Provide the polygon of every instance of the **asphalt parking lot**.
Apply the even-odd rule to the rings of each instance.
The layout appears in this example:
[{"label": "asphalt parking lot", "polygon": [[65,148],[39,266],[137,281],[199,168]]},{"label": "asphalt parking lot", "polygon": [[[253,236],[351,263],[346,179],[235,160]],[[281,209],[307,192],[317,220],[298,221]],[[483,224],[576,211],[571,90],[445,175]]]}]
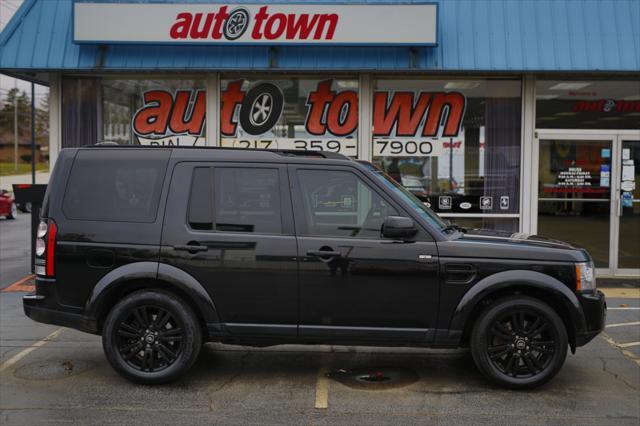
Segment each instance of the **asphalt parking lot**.
[{"label": "asphalt parking lot", "polygon": [[[330,346],[310,347],[291,345],[268,348],[246,348],[209,344],[205,346],[197,363],[185,378],[171,385],[155,387],[134,385],[121,378],[109,366],[102,352],[100,337],[32,322],[22,314],[21,291],[0,291],[0,424],[167,424],[171,423],[216,424],[547,424],[639,425],[640,418],[640,288],[606,289],[609,308],[606,332],[568,358],[562,370],[553,381],[534,391],[522,392],[506,391],[489,385],[477,371],[468,351]],[[14,268],[25,268],[18,259],[6,262],[29,248],[5,245],[22,220],[28,223],[28,215],[21,215],[17,222],[0,221],[1,288],[7,287],[17,275]],[[366,380],[378,374],[390,376],[390,380]],[[351,371],[359,373],[360,380],[349,381]]]}]

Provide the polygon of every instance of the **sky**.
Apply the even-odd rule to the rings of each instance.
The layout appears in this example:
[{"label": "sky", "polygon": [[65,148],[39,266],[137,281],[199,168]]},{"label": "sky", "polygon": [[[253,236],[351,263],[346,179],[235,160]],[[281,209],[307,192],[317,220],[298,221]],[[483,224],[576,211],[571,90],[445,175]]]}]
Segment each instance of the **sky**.
[{"label": "sky", "polygon": [[[17,86],[21,91],[25,90],[30,98],[31,92],[31,83],[29,82],[17,79],[0,74],[0,101],[4,99],[8,91]],[[19,7],[23,2],[23,0],[0,0],[0,31],[3,30]],[[37,85],[35,86],[36,98],[37,101],[48,93],[48,87]]]}]

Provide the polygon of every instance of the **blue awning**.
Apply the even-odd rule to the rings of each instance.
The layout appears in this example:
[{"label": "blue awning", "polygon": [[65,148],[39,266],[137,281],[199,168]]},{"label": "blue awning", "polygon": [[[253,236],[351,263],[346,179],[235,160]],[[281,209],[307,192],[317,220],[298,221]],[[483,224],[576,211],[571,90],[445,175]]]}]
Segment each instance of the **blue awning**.
[{"label": "blue awning", "polygon": [[[215,70],[272,71],[280,70],[293,71],[335,70],[486,72],[640,72],[640,0],[439,0],[438,47],[287,47],[239,46],[81,45],[73,42],[72,25],[73,0],[26,0],[0,35],[0,71],[7,73],[63,71],[211,71]],[[323,0],[311,3],[338,3],[342,1]],[[391,27],[380,31],[394,31]]]}]

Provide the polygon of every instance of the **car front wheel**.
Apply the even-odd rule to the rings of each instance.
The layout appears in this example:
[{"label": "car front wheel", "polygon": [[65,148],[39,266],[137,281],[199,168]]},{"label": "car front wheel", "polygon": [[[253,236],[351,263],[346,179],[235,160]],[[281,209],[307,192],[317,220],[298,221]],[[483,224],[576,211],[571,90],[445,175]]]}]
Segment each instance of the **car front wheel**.
[{"label": "car front wheel", "polygon": [[124,377],[134,382],[144,384],[160,384],[175,380],[192,366],[198,356],[202,343],[201,329],[191,308],[179,298],[163,292],[145,290],[130,294],[118,303],[111,311],[106,320],[103,331],[103,347],[107,358],[115,370]]},{"label": "car front wheel", "polygon": [[542,385],[554,377],[562,366],[566,358],[568,342],[567,332],[562,320],[555,311],[546,304],[536,299],[522,296],[514,296],[499,300],[487,308],[477,320],[471,335],[471,349],[474,360],[480,371],[493,382],[501,386],[512,389],[529,389]]}]

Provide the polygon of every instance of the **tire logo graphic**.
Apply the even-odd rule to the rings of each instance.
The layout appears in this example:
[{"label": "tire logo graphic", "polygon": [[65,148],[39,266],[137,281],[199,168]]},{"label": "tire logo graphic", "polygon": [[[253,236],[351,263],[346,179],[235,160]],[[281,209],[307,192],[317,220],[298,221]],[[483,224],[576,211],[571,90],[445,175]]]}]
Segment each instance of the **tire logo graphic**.
[{"label": "tire logo graphic", "polygon": [[283,94],[278,87],[270,83],[263,83],[249,90],[243,101],[240,111],[240,124],[243,130],[249,134],[254,135],[259,135],[269,131],[279,120],[283,110],[284,100]]},{"label": "tire logo graphic", "polygon": [[245,32],[249,26],[249,12],[244,8],[235,8],[230,14],[224,25],[223,32],[226,39],[231,40],[235,40],[241,37]]},{"label": "tire logo graphic", "polygon": [[249,119],[252,125],[256,126],[260,126],[264,124],[269,117],[273,106],[273,101],[272,96],[268,93],[263,93],[252,103]]}]

